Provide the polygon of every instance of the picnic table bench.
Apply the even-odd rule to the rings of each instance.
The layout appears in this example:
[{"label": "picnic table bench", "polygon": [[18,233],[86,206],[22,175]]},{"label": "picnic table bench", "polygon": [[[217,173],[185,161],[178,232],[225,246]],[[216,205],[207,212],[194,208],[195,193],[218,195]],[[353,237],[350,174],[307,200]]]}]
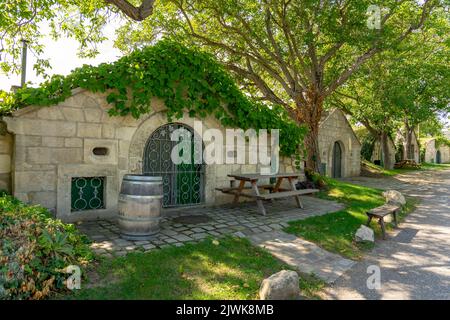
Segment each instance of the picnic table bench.
[{"label": "picnic table bench", "polygon": [[[234,195],[233,203],[238,205],[240,197],[248,197],[256,200],[259,211],[262,215],[266,215],[266,211],[262,200],[270,200],[287,197],[292,197],[296,199],[297,204],[300,208],[304,208],[299,196],[302,195],[312,194],[320,190],[314,189],[306,189],[296,190],[295,183],[301,174],[295,173],[291,173],[289,174],[275,174],[271,175],[251,174],[231,174],[227,176],[231,178],[235,181],[239,181],[239,186],[227,188],[215,188],[224,193]],[[258,185],[257,182],[261,179],[266,179],[269,178],[276,178],[276,184],[270,184]],[[281,185],[284,179],[289,180],[290,189],[282,188]],[[269,190],[270,193],[260,193],[259,189]],[[251,190],[251,193],[245,193],[244,190]],[[250,186],[245,186],[246,183],[250,183]]]},{"label": "picnic table bench", "polygon": [[385,204],[381,206],[370,210],[366,212],[368,219],[367,226],[369,226],[373,218],[377,218],[382,230],[383,239],[386,239],[386,232],[385,228],[384,217],[390,214],[392,214],[393,215],[395,227],[399,226],[398,225],[397,218],[397,214],[401,207],[397,205],[389,204]]}]

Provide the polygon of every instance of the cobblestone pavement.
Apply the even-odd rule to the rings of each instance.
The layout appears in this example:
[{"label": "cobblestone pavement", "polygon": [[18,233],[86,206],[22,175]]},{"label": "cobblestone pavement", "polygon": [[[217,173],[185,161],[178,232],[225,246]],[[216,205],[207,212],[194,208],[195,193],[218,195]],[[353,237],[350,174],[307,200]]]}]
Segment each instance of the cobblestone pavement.
[{"label": "cobblestone pavement", "polygon": [[[417,207],[396,230],[388,233],[388,240],[379,240],[375,249],[324,292],[324,298],[335,299],[450,299],[450,170],[443,171],[427,171],[413,172],[396,176],[388,179],[356,178],[346,181],[386,189],[396,189],[408,195],[419,198],[421,202]],[[367,285],[368,273],[368,266],[380,266],[381,286],[377,289],[369,289]]]},{"label": "cobblestone pavement", "polygon": [[[293,199],[281,199],[265,204],[267,215],[263,216],[258,213],[256,203],[252,202],[243,203],[236,207],[229,205],[206,207],[194,207],[165,213],[160,225],[162,230],[151,240],[139,241],[130,241],[121,238],[117,224],[115,220],[101,220],[85,222],[78,225],[79,230],[87,235],[93,242],[91,246],[97,254],[106,256],[123,255],[130,251],[138,249],[146,251],[172,246],[181,246],[189,242],[197,242],[208,237],[220,237],[225,235],[248,236],[252,234],[269,232],[282,229],[288,222],[337,211],[342,209],[344,205],[334,202],[320,199],[313,197],[307,196],[302,198],[304,209],[297,208]],[[177,223],[174,219],[188,215],[200,215],[209,218],[208,222],[193,224]]]}]

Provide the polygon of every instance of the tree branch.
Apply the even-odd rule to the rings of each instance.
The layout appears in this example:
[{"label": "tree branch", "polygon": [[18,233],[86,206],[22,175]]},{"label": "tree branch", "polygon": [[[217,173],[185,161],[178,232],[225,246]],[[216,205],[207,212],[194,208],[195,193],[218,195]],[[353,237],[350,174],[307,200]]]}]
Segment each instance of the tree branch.
[{"label": "tree branch", "polygon": [[136,7],[127,0],[104,0],[108,3],[115,5],[119,10],[132,19],[136,21],[142,21],[153,13],[153,8],[155,0],[142,0],[141,6]]},{"label": "tree branch", "polygon": [[[334,90],[347,81],[350,76],[367,60],[377,53],[386,50],[377,46],[378,44],[378,40],[372,47],[363,54],[357,58],[351,66],[347,69],[341,73],[341,74],[325,91],[324,98],[331,94]],[[399,43],[415,30],[421,28],[425,22],[427,17],[430,13],[433,7],[431,0],[425,0],[424,4],[423,4],[421,16],[417,24],[412,25],[393,42]],[[382,21],[383,25],[393,13],[389,13],[383,17]]]}]

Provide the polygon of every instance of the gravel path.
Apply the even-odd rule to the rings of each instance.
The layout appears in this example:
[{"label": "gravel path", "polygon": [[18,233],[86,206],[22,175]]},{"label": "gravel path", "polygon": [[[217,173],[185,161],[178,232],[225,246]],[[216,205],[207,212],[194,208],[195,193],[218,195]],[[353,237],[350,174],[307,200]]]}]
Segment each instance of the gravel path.
[{"label": "gravel path", "polygon": [[[400,228],[389,234],[387,240],[378,242],[376,248],[342,277],[326,290],[323,298],[332,299],[450,299],[450,170],[440,171],[415,172],[384,179],[362,178],[347,179],[349,182],[389,189],[393,188],[411,196],[418,197],[422,200],[416,210],[408,216],[404,222],[400,224]],[[372,265],[380,266],[381,284],[380,289],[368,289],[367,280],[370,275],[366,269]]]}]

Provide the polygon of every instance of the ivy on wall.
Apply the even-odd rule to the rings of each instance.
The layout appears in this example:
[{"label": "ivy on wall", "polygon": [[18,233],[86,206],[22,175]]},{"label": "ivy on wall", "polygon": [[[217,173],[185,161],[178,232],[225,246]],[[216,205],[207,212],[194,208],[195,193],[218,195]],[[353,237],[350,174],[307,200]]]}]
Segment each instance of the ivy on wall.
[{"label": "ivy on wall", "polygon": [[54,105],[70,97],[72,89],[79,87],[95,92],[107,92],[107,101],[111,106],[108,112],[112,116],[125,116],[130,114],[137,119],[142,115],[151,111],[150,102],[152,97],[158,97],[166,103],[168,119],[181,118],[184,112],[188,112],[191,117],[203,118],[212,114],[225,126],[245,129],[280,129],[280,150],[282,155],[289,156],[297,154],[307,129],[291,120],[286,112],[281,106],[273,105],[269,106],[254,101],[242,93],[231,77],[219,63],[211,55],[196,49],[188,48],[169,40],[161,40],[156,44],[134,52],[110,64],[103,63],[96,67],[86,65],[76,69],[68,76],[55,75],[38,88],[23,87],[14,93],[0,92],[0,115],[8,115],[14,110],[28,105],[47,106]]},{"label": "ivy on wall", "polygon": [[442,146],[445,146],[450,147],[450,139],[446,138],[447,137],[439,136],[441,137],[437,137],[435,141],[435,148],[438,149]]}]

